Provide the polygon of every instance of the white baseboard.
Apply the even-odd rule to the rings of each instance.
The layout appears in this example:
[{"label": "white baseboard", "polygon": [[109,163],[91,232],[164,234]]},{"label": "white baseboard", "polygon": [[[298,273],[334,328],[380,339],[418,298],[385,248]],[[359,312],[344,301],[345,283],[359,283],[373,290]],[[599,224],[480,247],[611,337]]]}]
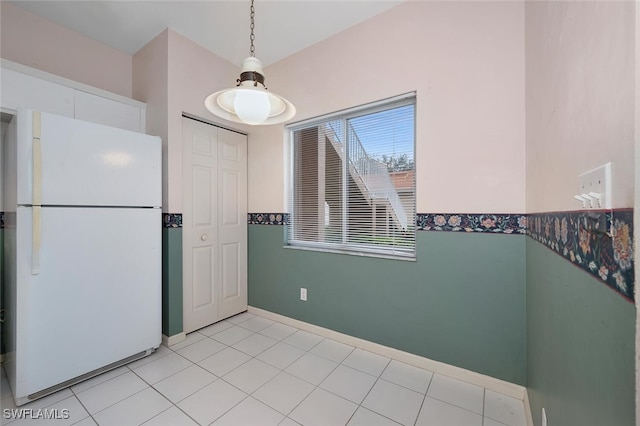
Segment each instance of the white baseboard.
[{"label": "white baseboard", "polygon": [[532,413],[527,391],[525,388],[524,403],[525,411],[525,415],[527,423],[527,426],[534,426],[532,415]]},{"label": "white baseboard", "polygon": [[492,377],[413,354],[328,329],[258,308],[249,306],[247,312],[288,325],[368,351],[443,375],[461,380],[524,401],[526,397],[526,387]]},{"label": "white baseboard", "polygon": [[175,335],[170,336],[162,335],[162,344],[165,346],[169,347],[173,345],[177,344],[185,340],[187,335],[183,332],[182,332]]}]

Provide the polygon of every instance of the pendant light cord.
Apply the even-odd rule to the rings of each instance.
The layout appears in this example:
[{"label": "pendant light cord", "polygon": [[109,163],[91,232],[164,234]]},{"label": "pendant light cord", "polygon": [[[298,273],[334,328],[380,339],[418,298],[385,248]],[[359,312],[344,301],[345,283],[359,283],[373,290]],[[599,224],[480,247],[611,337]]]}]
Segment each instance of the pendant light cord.
[{"label": "pendant light cord", "polygon": [[254,29],[255,26],[254,21],[255,12],[254,5],[254,0],[251,0],[250,13],[250,30],[251,28],[250,37],[250,55],[251,57],[255,57],[255,52],[254,41],[255,40]]}]

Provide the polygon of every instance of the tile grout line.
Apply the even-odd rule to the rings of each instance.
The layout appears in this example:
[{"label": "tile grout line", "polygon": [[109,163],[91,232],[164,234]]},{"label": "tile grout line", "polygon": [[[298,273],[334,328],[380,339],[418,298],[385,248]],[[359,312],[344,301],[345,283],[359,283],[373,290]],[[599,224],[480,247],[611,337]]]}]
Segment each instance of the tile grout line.
[{"label": "tile grout line", "polygon": [[[368,408],[362,405],[369,395],[373,389],[380,380],[384,380],[382,376],[389,366],[392,360],[389,358],[385,366],[380,373],[376,378],[376,380],[364,397],[358,406],[356,411],[360,408],[365,409],[385,418],[393,422],[400,424],[400,423],[378,412]],[[354,414],[355,416],[355,411]]]},{"label": "tile grout line", "polygon": [[[77,395],[83,392],[87,391],[96,387],[102,384],[102,383],[106,383],[125,374],[127,373],[125,372],[109,379],[96,385],[90,387],[81,392],[76,393],[71,387],[66,388],[73,394],[71,396],[60,401],[57,402],[63,401],[71,397],[74,397],[86,412],[88,416],[73,423],[74,424],[78,423],[90,417],[97,425],[97,422],[93,416],[93,415],[118,403],[119,402],[123,401],[131,396],[135,395],[135,393],[124,398],[109,406],[104,408],[96,413],[92,414],[82,401]],[[46,407],[50,407],[52,405],[58,402],[47,405]],[[127,367],[126,363],[124,366]]]},{"label": "tile grout line", "polygon": [[[485,396],[486,388],[482,387],[482,413],[480,414],[471,410],[461,406],[439,398],[434,396],[428,395],[428,392],[433,381],[433,379],[437,373],[432,373],[432,377],[428,386],[427,391],[425,394],[425,401],[427,396],[433,399],[454,407],[467,411],[476,415],[480,415],[483,419],[483,425],[485,416],[484,414],[485,408]],[[457,379],[452,380],[458,380],[464,383],[468,383]],[[442,377],[448,377],[447,375]],[[424,370],[427,371],[429,370]],[[476,386],[478,385],[473,385]]]},{"label": "tile grout line", "polygon": [[[325,378],[321,381],[317,385],[295,375],[288,373],[297,378],[301,380],[314,386],[314,389],[304,398],[291,410],[289,414],[293,413],[297,407],[303,403],[315,390],[320,389],[327,391],[324,389],[320,388],[320,384],[324,382],[329,375],[331,375],[340,364],[338,362],[335,367],[329,372]],[[322,342],[327,339],[325,337],[316,344],[307,350],[306,350],[305,354],[301,356],[288,367],[288,368],[292,365],[298,360],[305,356],[306,354],[310,354],[326,359],[328,359],[316,354],[312,353],[311,354],[311,350],[318,346]],[[334,362],[336,361],[328,360]],[[340,395],[334,395],[339,396]]]},{"label": "tile grout line", "polygon": [[[381,371],[380,376],[376,377],[376,380],[367,393],[361,402],[358,406],[358,409],[355,410],[357,411],[360,407],[361,407],[384,417],[389,418],[381,414],[362,405],[369,395],[375,386],[379,381],[381,378],[381,376],[384,372],[388,366],[390,362],[390,359],[389,361],[383,370]],[[394,420],[390,419],[388,419],[392,421]],[[354,414],[355,416],[355,411]]]},{"label": "tile grout line", "polygon": [[[427,395],[425,393],[425,396],[427,396],[432,399],[443,403],[453,407],[457,408],[481,417],[483,418],[487,417],[483,414],[481,414],[455,404],[448,401],[446,401],[436,397]],[[495,421],[495,419],[490,418],[490,419]],[[484,413],[484,407],[483,409],[483,413]],[[501,423],[503,422],[499,422],[497,423]]]},{"label": "tile grout line", "polygon": [[172,403],[172,405],[166,409],[158,413],[145,421],[138,426],[142,426],[149,422],[155,418],[161,415],[172,408],[176,406]]},{"label": "tile grout line", "polygon": [[[77,395],[75,391],[70,387],[70,391],[71,391],[73,396],[77,399],[79,403],[87,413],[89,418],[91,418],[94,422],[94,423],[98,424],[96,420],[93,417],[92,413],[90,413],[86,406],[84,404]],[[74,423],[75,424],[86,419],[86,417]],[[110,379],[102,383],[104,383],[108,381],[112,379]],[[92,388],[94,387],[92,387],[87,389],[87,390]],[[117,377],[121,376],[119,375],[120,376],[115,376]],[[122,373],[125,374],[127,373]]]},{"label": "tile grout line", "polygon": [[[243,392],[246,396],[239,401],[223,413],[207,425],[211,426],[214,423],[219,420],[236,407],[244,401],[250,397],[250,395],[245,392]],[[225,381],[225,383],[229,383],[227,382]]]},{"label": "tile grout line", "polygon": [[[159,394],[172,405],[165,410],[146,420],[138,426],[142,426],[143,424],[148,422],[155,417],[163,413],[171,408],[171,406],[176,407],[177,409],[191,419],[197,424],[200,425],[200,423],[193,419],[190,415],[180,408],[177,404],[170,400],[161,392],[143,378],[137,374],[134,370],[130,369],[133,373],[143,381],[152,389]],[[177,374],[191,367],[191,366],[183,369],[157,382],[156,384]],[[167,349],[173,351],[171,352],[180,356],[185,359],[186,358],[171,349],[172,348],[167,347]],[[190,395],[182,399],[181,401],[187,398],[193,394],[197,392],[197,390]],[[197,364],[187,359],[188,361],[195,365]],[[216,375],[205,369],[205,370],[217,377]],[[207,385],[202,388],[198,390],[199,391],[209,385]],[[199,368],[204,368],[198,365]],[[149,363],[143,365],[147,365],[151,363]],[[157,359],[165,358],[163,357]],[[97,425],[99,423],[96,421]],[[154,360],[153,362],[158,360]],[[139,368],[143,366],[137,367]]]},{"label": "tile grout line", "polygon": [[[156,384],[177,374],[196,364],[192,361],[188,359],[175,351],[171,351],[175,354],[179,356],[192,364],[192,365],[181,369],[160,380],[155,383]],[[136,370],[157,361],[169,355],[169,354],[141,366],[135,369],[131,369],[131,371],[145,383],[150,387],[154,387],[154,384],[150,383],[141,376],[134,370]],[[167,349],[171,350],[170,348]]]},{"label": "tile grout line", "polygon": [[419,418],[425,403],[430,387],[432,384],[434,379],[435,373],[432,372],[423,397],[422,402],[418,411],[418,413],[416,416],[416,418],[413,423],[414,425],[415,426],[417,425],[418,418]]},{"label": "tile grout line", "polygon": [[[255,399],[261,403],[277,412],[284,415],[286,419],[287,418],[289,414],[295,409],[295,407],[289,411],[289,413],[284,413],[280,411],[274,407],[272,407],[265,402],[255,397],[253,398]],[[275,376],[273,378],[266,382],[257,389],[251,394],[251,396],[257,392],[265,386],[272,380],[281,375],[285,373],[290,375],[295,378],[297,378],[297,377],[285,372],[284,370],[280,370],[280,372]],[[310,393],[313,392],[312,390]],[[309,382],[304,382],[307,383]]]},{"label": "tile grout line", "polygon": [[[150,386],[147,386],[149,387],[140,390],[122,399],[117,401],[110,405],[92,414],[90,412],[90,415],[94,421],[98,424],[100,423],[93,417],[98,414],[107,410],[108,409],[113,407],[121,402],[122,402],[150,388]],[[88,409],[87,412],[89,412]]]}]

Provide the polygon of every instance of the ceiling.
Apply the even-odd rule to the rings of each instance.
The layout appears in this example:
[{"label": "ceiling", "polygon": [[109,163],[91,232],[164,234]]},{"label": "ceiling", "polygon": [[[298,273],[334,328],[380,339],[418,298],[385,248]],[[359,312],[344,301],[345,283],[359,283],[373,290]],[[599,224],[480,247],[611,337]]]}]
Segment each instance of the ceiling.
[{"label": "ceiling", "polygon": [[[55,0],[41,1],[20,0],[10,2],[17,6],[131,55],[135,53],[166,28],[169,27],[238,66],[249,54],[249,23],[250,0],[204,1],[183,0],[163,1],[59,1]],[[405,0],[255,0],[255,54],[266,66],[286,57],[384,11]]]}]

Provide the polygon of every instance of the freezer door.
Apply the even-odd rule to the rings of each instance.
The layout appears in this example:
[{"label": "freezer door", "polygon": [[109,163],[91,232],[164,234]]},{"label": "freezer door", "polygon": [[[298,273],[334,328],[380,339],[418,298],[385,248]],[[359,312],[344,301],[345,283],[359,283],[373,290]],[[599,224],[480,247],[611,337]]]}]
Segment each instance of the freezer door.
[{"label": "freezer door", "polygon": [[161,142],[159,138],[125,130],[55,115],[27,110],[18,110],[18,172],[18,205],[134,206],[161,206]]},{"label": "freezer door", "polygon": [[40,273],[32,276],[30,263],[32,258],[31,241],[32,208],[19,207],[17,213],[17,273],[16,370],[16,399],[58,384],[158,345],[161,341],[161,209],[103,208],[41,208],[42,231],[40,256]]}]

